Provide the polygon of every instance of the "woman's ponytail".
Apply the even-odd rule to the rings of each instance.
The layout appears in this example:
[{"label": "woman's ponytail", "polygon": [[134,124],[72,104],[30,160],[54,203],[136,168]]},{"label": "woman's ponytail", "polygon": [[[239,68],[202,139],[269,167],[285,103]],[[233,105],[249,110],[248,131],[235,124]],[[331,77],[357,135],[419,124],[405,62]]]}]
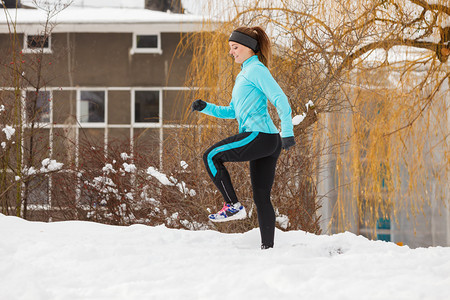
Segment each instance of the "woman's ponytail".
[{"label": "woman's ponytail", "polygon": [[272,56],[271,42],[270,42],[269,38],[262,27],[258,26],[253,27],[240,27],[235,30],[245,34],[257,40],[258,44],[259,51],[255,54],[257,54],[260,61],[268,68],[270,67]]}]

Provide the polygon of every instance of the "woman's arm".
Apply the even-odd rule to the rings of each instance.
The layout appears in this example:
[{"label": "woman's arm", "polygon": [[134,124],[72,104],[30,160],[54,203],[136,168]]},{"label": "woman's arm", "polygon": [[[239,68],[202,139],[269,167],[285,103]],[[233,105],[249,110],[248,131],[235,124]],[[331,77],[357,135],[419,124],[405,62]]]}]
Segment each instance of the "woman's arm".
[{"label": "woman's arm", "polygon": [[201,112],[205,114],[219,118],[228,119],[234,119],[235,117],[235,112],[232,104],[231,102],[229,106],[218,106],[214,104],[209,103],[205,103],[207,104],[206,106]]},{"label": "woman's arm", "polygon": [[251,80],[267,97],[276,108],[281,122],[281,132],[282,137],[290,137],[294,136],[293,130],[292,117],[292,113],[290,105],[286,96],[267,68],[262,66],[257,66],[251,73]]}]

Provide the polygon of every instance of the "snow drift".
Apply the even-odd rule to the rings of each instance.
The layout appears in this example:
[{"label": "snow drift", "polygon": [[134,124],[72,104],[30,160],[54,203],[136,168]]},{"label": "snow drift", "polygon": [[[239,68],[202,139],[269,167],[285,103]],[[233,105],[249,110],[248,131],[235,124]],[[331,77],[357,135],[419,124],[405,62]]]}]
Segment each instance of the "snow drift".
[{"label": "snow drift", "polygon": [[434,299],[446,299],[450,285],[450,248],[437,247],[412,249],[381,241],[370,241],[363,237],[348,233],[325,236],[318,236],[299,231],[284,232],[276,231],[275,249],[259,250],[259,229],[240,234],[225,234],[213,231],[189,231],[139,225],[124,227],[105,225],[90,222],[70,221],[50,223],[32,222],[0,214],[0,299],[218,299]]}]

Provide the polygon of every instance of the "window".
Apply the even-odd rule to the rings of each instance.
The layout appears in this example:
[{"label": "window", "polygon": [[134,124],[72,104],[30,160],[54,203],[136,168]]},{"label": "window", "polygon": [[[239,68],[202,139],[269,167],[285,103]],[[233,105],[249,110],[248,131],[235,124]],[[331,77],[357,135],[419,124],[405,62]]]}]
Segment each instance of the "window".
[{"label": "window", "polygon": [[156,35],[137,35],[136,38],[136,48],[141,49],[149,48],[152,49],[158,48],[158,36]]},{"label": "window", "polygon": [[42,51],[45,53],[51,53],[51,36],[49,35],[31,35],[25,34],[24,37],[24,47],[23,52],[28,53],[30,53]]},{"label": "window", "polygon": [[156,53],[160,54],[162,53],[160,40],[160,35],[159,33],[157,34],[133,34],[133,46],[131,50],[131,54],[138,53]]},{"label": "window", "polygon": [[160,90],[142,90],[134,92],[134,123],[160,123],[160,114],[159,110],[160,106]]},{"label": "window", "polygon": [[49,204],[49,188],[50,190],[49,182],[49,178],[44,175],[34,175],[31,179],[29,183],[30,190],[28,196],[27,201],[28,199],[28,204],[33,205],[37,208],[43,205]]},{"label": "window", "polygon": [[105,91],[84,91],[80,91],[79,112],[79,119],[81,123],[105,123]]},{"label": "window", "polygon": [[40,92],[32,91],[27,91],[25,99],[26,106],[27,120],[29,122],[46,123],[50,122],[50,110],[51,96],[51,92],[47,91],[38,91]]}]

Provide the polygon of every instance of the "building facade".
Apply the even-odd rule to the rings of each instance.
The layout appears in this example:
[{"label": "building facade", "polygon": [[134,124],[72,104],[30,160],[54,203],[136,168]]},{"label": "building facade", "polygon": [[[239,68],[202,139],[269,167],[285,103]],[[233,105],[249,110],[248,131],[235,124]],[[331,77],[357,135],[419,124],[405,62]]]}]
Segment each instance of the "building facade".
[{"label": "building facade", "polygon": [[[188,96],[192,89],[185,86],[186,73],[191,57],[188,49],[181,54],[177,51],[181,40],[185,35],[200,30],[203,18],[196,16],[159,12],[146,9],[106,8],[67,8],[58,12],[56,7],[46,10],[35,8],[6,9],[4,15],[0,17],[0,52],[9,54],[2,59],[5,73],[13,63],[5,60],[15,58],[14,63],[19,64],[22,75],[20,83],[10,76],[2,76],[0,91],[3,99],[14,98],[19,90],[23,101],[22,114],[24,122],[24,135],[29,129],[29,121],[34,120],[33,136],[45,145],[38,154],[37,161],[50,157],[66,165],[82,166],[86,164],[79,152],[84,142],[102,148],[105,156],[112,141],[122,143],[124,151],[132,155],[137,144],[145,144],[149,158],[153,166],[162,167],[163,146],[165,137],[174,127],[179,129],[181,117],[190,102]],[[47,176],[40,179],[40,187],[30,196],[36,207],[47,207],[52,205],[52,178]],[[24,146],[24,153],[31,147]],[[28,103],[36,103],[32,108]]]}]

